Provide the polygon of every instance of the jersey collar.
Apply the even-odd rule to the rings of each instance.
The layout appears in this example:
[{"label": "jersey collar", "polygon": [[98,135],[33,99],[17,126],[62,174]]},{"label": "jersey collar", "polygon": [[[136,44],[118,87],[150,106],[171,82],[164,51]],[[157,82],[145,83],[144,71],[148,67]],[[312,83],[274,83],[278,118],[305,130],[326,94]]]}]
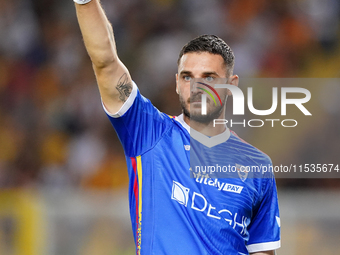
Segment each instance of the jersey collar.
[{"label": "jersey collar", "polygon": [[183,114],[182,114],[177,117],[175,117],[175,121],[176,120],[187,130],[191,137],[207,147],[210,148],[223,143],[227,141],[230,137],[230,131],[228,127],[226,127],[226,130],[222,133],[212,137],[207,136],[197,131],[192,128],[184,121]]},{"label": "jersey collar", "polygon": [[175,116],[175,120],[179,122],[188,132],[190,135],[190,127],[184,120],[183,114],[180,115],[176,117]]}]

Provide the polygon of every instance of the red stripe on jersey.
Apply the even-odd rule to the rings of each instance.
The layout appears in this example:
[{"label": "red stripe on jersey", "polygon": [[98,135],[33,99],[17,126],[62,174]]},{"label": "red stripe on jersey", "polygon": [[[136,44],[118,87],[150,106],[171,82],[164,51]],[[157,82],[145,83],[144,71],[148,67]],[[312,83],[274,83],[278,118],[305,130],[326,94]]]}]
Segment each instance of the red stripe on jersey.
[{"label": "red stripe on jersey", "polygon": [[139,201],[138,190],[137,173],[137,166],[136,159],[132,157],[131,156],[131,161],[132,165],[135,175],[133,189],[134,194],[136,202],[136,241],[139,241],[137,240],[138,232],[138,221],[139,223],[138,215]]}]

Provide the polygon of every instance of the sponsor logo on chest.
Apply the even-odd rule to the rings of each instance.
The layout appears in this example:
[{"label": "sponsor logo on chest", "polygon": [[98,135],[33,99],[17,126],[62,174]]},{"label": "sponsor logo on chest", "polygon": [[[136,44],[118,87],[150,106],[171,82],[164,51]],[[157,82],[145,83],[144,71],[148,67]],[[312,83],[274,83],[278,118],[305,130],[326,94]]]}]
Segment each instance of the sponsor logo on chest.
[{"label": "sponsor logo on chest", "polygon": [[[242,235],[247,236],[247,227],[250,222],[249,219],[238,212],[233,211],[233,209],[221,208],[221,206],[213,205],[208,200],[204,195],[196,192],[178,182],[173,181],[173,183],[171,195],[171,199],[177,202],[189,210],[192,210],[198,213],[201,213],[211,219],[220,220],[224,220],[236,231]],[[223,183],[223,187],[227,187],[226,184]],[[222,191],[225,188],[221,188]]]},{"label": "sponsor logo on chest", "polygon": [[223,191],[235,193],[239,194],[242,192],[243,188],[242,186],[221,182],[217,179],[205,178],[197,178],[194,180],[198,183],[210,186],[216,187],[219,191],[223,190]]}]

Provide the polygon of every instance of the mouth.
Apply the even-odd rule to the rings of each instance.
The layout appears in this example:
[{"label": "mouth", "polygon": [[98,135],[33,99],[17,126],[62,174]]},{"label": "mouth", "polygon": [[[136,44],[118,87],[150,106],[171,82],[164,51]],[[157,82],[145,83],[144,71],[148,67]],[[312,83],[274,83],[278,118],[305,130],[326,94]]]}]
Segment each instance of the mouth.
[{"label": "mouth", "polygon": [[190,100],[189,104],[190,103],[193,104],[198,103],[202,103],[202,101],[200,100]]}]

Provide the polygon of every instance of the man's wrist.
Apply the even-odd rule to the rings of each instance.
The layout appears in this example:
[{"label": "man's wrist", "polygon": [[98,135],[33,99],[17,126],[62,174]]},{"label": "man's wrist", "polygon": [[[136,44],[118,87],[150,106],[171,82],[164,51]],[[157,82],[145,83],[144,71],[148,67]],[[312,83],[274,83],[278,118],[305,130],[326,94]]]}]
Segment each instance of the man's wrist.
[{"label": "man's wrist", "polygon": [[73,0],[75,3],[83,5],[84,4],[86,4],[90,2],[91,1],[93,0]]}]

